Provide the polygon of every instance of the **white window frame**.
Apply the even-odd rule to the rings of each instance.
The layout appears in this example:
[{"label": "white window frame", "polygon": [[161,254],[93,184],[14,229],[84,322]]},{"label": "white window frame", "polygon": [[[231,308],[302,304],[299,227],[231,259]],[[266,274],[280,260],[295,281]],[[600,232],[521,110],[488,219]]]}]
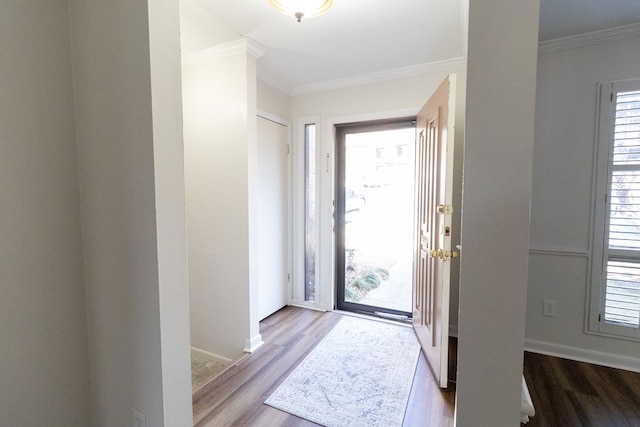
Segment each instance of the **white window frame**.
[{"label": "white window frame", "polygon": [[[640,79],[605,82],[599,84],[599,106],[597,118],[597,138],[595,149],[594,203],[592,252],[591,282],[589,307],[588,332],[631,340],[640,341],[640,328],[611,323],[605,320],[605,303],[607,282],[606,275],[607,265],[609,258],[608,238],[609,230],[609,203],[607,199],[611,184],[611,176],[613,168],[613,137],[615,125],[616,94],[621,92],[640,91]],[[629,251],[632,256],[631,260],[640,262],[640,254],[633,254]]]},{"label": "white window frame", "polygon": [[320,250],[320,213],[318,196],[320,189],[320,183],[318,161],[314,166],[316,171],[316,252],[315,267],[316,271],[315,282],[315,300],[311,302],[305,300],[305,198],[306,185],[305,174],[306,137],[305,133],[307,125],[315,125],[316,139],[316,159],[320,159],[321,147],[321,116],[307,116],[298,119],[292,146],[293,168],[293,254],[292,291],[291,305],[324,310],[323,302],[320,296],[321,271],[320,266],[321,255]]}]

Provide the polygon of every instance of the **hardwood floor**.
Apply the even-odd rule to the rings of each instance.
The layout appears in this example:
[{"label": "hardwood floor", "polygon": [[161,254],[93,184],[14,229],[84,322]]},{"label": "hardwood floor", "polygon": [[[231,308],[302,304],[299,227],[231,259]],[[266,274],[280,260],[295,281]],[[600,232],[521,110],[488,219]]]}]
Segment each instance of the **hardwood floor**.
[{"label": "hardwood floor", "polygon": [[640,373],[636,373],[527,352],[525,356],[524,370],[526,379],[537,415],[529,421],[528,427],[548,426],[587,427],[640,427]]},{"label": "hardwood floor", "polygon": [[[260,327],[265,344],[254,353],[238,360],[220,375],[193,393],[194,425],[199,426],[269,426],[315,426],[315,424],[263,404],[266,399],[312,349],[337,323],[342,315],[338,313],[325,313],[292,307],[286,307],[260,323]],[[537,414],[526,427],[615,427],[619,426],[640,427],[640,374],[608,368],[532,353],[525,353],[524,372]],[[436,426],[440,427],[453,426],[455,387],[443,391],[436,387],[427,363],[421,353],[405,416],[404,427]],[[455,340],[452,340],[450,362],[454,367],[450,372],[455,372]]]},{"label": "hardwood floor", "polygon": [[[268,406],[263,403],[275,389],[333,327],[342,315],[338,313],[325,313],[292,307],[286,307],[260,323],[260,328],[265,344],[253,354],[243,358],[235,363],[219,376],[198,390],[193,395],[194,426],[266,426],[270,427],[285,426],[315,426],[315,424]],[[421,426],[453,426],[453,413],[454,391],[440,391],[435,385],[425,359],[421,353],[409,400],[404,425],[408,427]]]}]

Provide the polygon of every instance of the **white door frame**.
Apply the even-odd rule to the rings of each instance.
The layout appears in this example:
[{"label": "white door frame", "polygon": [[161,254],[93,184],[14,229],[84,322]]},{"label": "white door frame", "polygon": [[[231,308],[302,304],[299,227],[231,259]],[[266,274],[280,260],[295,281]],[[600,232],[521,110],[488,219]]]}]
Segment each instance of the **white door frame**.
[{"label": "white door frame", "polygon": [[287,164],[287,229],[288,233],[287,250],[287,269],[289,280],[287,288],[287,300],[290,305],[292,298],[292,268],[293,264],[292,260],[293,254],[292,242],[293,236],[293,229],[292,225],[293,211],[292,168],[292,157],[291,153],[292,139],[292,126],[290,121],[281,117],[258,108],[257,116],[281,125],[286,127],[286,141],[288,149]]}]

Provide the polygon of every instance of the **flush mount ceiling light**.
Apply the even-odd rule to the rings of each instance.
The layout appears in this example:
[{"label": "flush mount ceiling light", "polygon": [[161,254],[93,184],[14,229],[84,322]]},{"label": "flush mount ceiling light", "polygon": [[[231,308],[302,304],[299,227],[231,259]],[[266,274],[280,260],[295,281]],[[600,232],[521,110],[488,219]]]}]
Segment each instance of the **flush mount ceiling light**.
[{"label": "flush mount ceiling light", "polygon": [[279,11],[285,14],[296,18],[299,23],[303,17],[309,18],[310,17],[321,15],[327,12],[332,5],[333,0],[269,0],[269,3]]}]

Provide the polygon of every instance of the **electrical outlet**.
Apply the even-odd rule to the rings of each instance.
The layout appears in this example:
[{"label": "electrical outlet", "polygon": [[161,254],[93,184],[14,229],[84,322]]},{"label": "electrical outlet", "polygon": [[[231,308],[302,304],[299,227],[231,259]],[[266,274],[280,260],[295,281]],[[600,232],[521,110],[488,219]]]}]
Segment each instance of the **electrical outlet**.
[{"label": "electrical outlet", "polygon": [[133,411],[133,427],[146,427],[146,417],[144,413],[134,408]]},{"label": "electrical outlet", "polygon": [[543,314],[546,316],[555,317],[557,313],[556,306],[556,301],[552,300],[544,300],[543,307]]}]

